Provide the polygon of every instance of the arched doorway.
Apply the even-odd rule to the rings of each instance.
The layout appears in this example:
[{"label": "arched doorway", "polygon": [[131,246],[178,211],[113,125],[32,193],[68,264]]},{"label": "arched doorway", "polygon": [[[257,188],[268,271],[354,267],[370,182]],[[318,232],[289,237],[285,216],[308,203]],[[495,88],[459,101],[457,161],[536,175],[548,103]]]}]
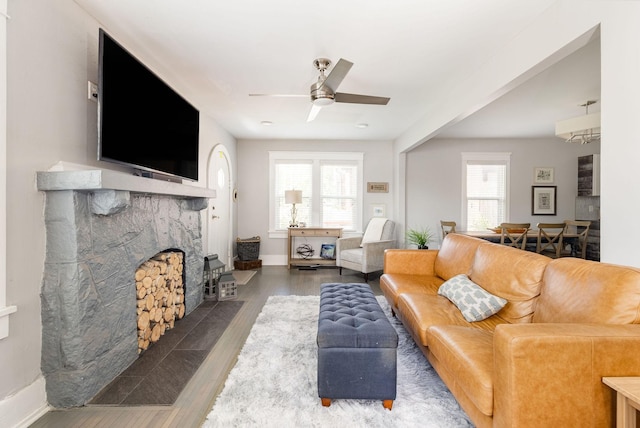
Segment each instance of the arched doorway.
[{"label": "arched doorway", "polygon": [[209,200],[208,215],[208,236],[207,238],[209,254],[218,254],[219,260],[226,264],[228,270],[233,269],[233,255],[231,238],[232,234],[233,193],[231,188],[232,184],[231,169],[231,165],[228,151],[224,145],[218,145],[214,147],[209,160],[208,177],[208,188],[216,190],[216,198]]}]

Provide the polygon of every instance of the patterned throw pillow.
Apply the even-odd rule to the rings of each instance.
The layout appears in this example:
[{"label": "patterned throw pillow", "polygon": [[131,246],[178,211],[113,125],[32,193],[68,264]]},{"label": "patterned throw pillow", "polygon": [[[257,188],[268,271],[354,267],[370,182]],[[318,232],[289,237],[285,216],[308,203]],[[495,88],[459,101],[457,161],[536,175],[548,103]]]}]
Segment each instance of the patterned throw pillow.
[{"label": "patterned throw pillow", "polygon": [[464,273],[451,278],[439,287],[438,294],[444,296],[457,306],[464,317],[468,322],[481,321],[499,312],[506,304],[507,300],[493,295],[488,292],[473,282]]}]

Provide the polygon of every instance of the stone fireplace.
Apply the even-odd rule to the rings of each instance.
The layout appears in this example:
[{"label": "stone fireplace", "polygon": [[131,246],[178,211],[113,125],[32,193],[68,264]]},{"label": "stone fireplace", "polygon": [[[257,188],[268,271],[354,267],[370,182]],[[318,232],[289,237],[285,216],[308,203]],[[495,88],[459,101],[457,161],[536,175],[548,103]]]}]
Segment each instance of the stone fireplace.
[{"label": "stone fireplace", "polygon": [[83,405],[134,361],[139,353],[138,305],[136,273],[143,264],[167,249],[178,250],[183,257],[184,283],[182,294],[183,314],[194,310],[203,300],[202,280],[204,263],[202,243],[201,210],[207,207],[207,199],[216,195],[211,190],[101,170],[38,172],[38,189],[46,192],[45,202],[46,252],[41,295],[42,331],[42,349],[41,368],[45,377],[48,402],[55,407],[69,407]]}]

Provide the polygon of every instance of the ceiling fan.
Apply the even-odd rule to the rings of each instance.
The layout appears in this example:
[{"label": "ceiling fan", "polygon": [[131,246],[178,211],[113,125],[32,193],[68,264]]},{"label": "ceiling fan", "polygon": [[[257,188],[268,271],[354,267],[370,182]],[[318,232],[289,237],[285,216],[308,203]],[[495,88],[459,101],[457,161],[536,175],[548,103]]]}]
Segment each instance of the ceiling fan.
[{"label": "ceiling fan", "polygon": [[[329,74],[325,77],[325,72],[331,64],[330,60],[326,58],[317,58],[313,63],[316,68],[320,73],[317,82],[311,85],[310,90],[310,98],[313,105],[308,115],[307,122],[313,121],[323,106],[327,106],[335,102],[346,103],[386,105],[391,98],[365,95],[336,92],[338,87],[353,65],[353,63],[341,58],[335,65]],[[268,94],[249,94],[249,96],[270,96],[279,97],[308,96],[306,95],[290,95]]]}]

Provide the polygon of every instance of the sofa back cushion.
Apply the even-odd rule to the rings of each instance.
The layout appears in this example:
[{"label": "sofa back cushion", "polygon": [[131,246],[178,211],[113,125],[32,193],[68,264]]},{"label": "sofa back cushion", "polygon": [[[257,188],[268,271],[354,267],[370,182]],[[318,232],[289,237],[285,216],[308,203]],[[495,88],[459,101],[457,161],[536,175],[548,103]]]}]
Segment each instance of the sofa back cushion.
[{"label": "sofa back cushion", "polygon": [[473,281],[492,294],[506,299],[508,302],[505,306],[497,315],[510,323],[516,323],[531,322],[533,315],[536,300],[539,296],[545,269],[551,259],[542,255],[502,245],[488,243],[478,247],[469,277]]},{"label": "sofa back cushion", "polygon": [[533,321],[545,323],[591,323],[614,324],[640,324],[640,269],[626,266],[621,266],[573,258],[563,258],[552,261],[546,269],[540,297],[537,302]]},{"label": "sofa back cushion", "polygon": [[434,271],[437,276],[445,280],[447,280],[459,274],[468,274],[474,259],[477,248],[481,245],[487,244],[487,241],[481,239],[449,232],[445,237],[434,264]]}]

